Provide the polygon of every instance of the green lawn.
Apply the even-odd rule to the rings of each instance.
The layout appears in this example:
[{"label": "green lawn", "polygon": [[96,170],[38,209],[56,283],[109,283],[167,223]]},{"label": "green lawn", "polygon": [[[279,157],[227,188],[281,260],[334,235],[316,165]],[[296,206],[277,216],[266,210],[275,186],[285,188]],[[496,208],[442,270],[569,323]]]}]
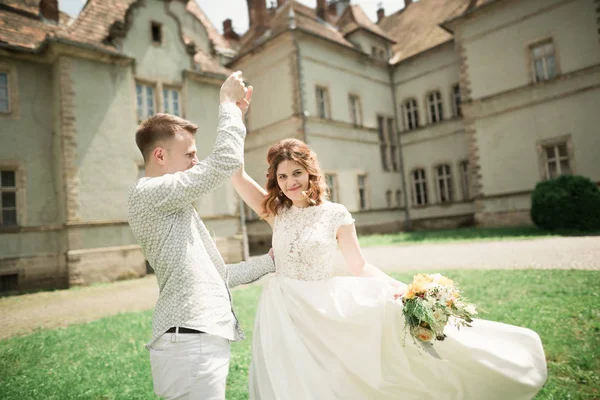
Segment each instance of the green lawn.
[{"label": "green lawn", "polygon": [[465,228],[442,230],[436,230],[409,232],[401,232],[393,234],[377,235],[363,235],[359,236],[359,242],[361,247],[384,246],[425,243],[467,241],[496,240],[517,240],[530,239],[542,237],[600,235],[599,231],[591,232],[569,231],[550,232],[540,229],[534,226],[525,226],[523,227],[483,228]]},{"label": "green lawn", "polygon": [[[444,273],[460,283],[466,296],[487,312],[484,318],[532,328],[540,334],[546,350],[550,374],[549,380],[537,399],[557,400],[574,399],[600,399],[600,385],[600,273],[584,271],[558,271],[521,270],[517,271],[449,271]],[[142,346],[150,336],[151,311],[121,315],[63,329],[40,331],[27,336],[0,341],[0,399],[154,399],[147,350]],[[228,399],[245,399],[253,319],[261,288],[256,285],[234,291],[235,307],[248,336],[248,340],[233,345],[232,358],[228,387]],[[404,281],[410,280],[413,274],[403,273],[395,276]]]}]

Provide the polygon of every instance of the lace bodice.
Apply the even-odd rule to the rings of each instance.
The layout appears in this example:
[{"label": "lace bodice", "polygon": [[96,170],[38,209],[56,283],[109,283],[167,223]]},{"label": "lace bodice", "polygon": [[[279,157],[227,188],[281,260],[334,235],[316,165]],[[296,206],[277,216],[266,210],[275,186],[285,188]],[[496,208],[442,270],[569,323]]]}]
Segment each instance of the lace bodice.
[{"label": "lace bodice", "polygon": [[343,205],[324,201],[321,205],[302,208],[294,206],[280,212],[276,217],[274,223],[272,246],[274,251],[276,270],[278,274],[297,280],[314,281],[330,278],[333,270],[333,261],[337,248],[336,232],[341,225],[350,224],[354,222],[350,214]]}]

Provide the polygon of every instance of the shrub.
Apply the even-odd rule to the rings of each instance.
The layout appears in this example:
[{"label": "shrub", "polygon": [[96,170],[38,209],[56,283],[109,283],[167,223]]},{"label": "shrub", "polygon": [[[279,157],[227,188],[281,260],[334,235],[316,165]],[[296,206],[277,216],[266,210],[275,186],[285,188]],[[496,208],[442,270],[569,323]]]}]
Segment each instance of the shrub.
[{"label": "shrub", "polygon": [[572,176],[564,175],[557,178],[538,183],[532,195],[531,218],[538,227],[549,230],[567,229],[588,230],[600,230],[600,190],[590,179],[580,176]]}]

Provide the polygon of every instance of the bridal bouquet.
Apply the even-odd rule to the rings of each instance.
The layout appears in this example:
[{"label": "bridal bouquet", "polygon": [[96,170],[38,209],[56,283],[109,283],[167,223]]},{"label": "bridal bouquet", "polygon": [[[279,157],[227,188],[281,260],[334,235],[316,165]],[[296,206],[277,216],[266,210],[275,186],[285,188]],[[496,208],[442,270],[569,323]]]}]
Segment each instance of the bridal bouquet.
[{"label": "bridal bouquet", "polygon": [[403,302],[403,312],[406,323],[405,328],[409,330],[412,336],[422,342],[430,343],[434,340],[445,340],[444,328],[448,322],[458,328],[465,326],[471,327],[470,323],[477,314],[475,306],[467,302],[461,297],[459,288],[452,280],[439,274],[420,274],[415,276],[413,281],[407,288],[405,293],[396,300]]}]

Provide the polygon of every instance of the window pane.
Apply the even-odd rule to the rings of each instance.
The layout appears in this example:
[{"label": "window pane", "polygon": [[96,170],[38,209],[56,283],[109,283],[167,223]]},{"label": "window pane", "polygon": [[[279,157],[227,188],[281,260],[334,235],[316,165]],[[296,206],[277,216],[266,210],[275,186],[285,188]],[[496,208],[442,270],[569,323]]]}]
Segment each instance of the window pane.
[{"label": "window pane", "polygon": [[7,100],[0,99],[0,112],[8,112],[9,110],[8,108],[8,104]]},{"label": "window pane", "polygon": [[535,61],[534,66],[535,70],[536,78],[537,81],[541,81],[545,80],[545,77],[543,64],[543,60],[540,59]]},{"label": "window pane", "polygon": [[0,183],[2,187],[16,187],[16,175],[14,171],[1,171],[0,178]]},{"label": "window pane", "polygon": [[5,87],[7,86],[8,78],[7,73],[0,73],[0,87]]},{"label": "window pane", "polygon": [[554,50],[553,43],[549,43],[544,46],[543,47],[543,54],[545,55],[549,55],[554,54]]},{"label": "window pane", "polygon": [[553,178],[557,177],[558,173],[557,172],[557,164],[554,162],[549,162],[548,165],[549,178]]},{"label": "window pane", "polygon": [[3,210],[2,213],[2,224],[6,226],[11,225],[17,225],[16,210]]},{"label": "window pane", "polygon": [[140,84],[136,84],[136,94],[137,92],[138,96],[141,96],[142,92],[142,86]]},{"label": "window pane", "polygon": [[538,47],[533,48],[533,57],[535,58],[539,58],[543,55],[543,51],[542,47],[538,46]]},{"label": "window pane", "polygon": [[547,160],[553,160],[555,157],[555,147],[551,146],[553,147],[546,147],[546,154]]},{"label": "window pane", "polygon": [[8,99],[8,89],[5,87],[1,87],[0,85],[0,99]]},{"label": "window pane", "polygon": [[571,175],[572,173],[571,169],[570,168],[569,160],[561,160],[560,163],[561,174],[566,175]]},{"label": "window pane", "polygon": [[2,196],[1,197],[2,201],[1,205],[3,209],[6,208],[15,208],[16,206],[16,193],[14,192],[2,192]]},{"label": "window pane", "polygon": [[552,79],[552,78],[556,77],[557,74],[556,69],[555,58],[553,55],[546,58],[547,76],[548,79]]},{"label": "window pane", "polygon": [[567,148],[565,143],[564,143],[557,146],[558,148],[558,152],[560,157],[566,157],[567,155]]}]

